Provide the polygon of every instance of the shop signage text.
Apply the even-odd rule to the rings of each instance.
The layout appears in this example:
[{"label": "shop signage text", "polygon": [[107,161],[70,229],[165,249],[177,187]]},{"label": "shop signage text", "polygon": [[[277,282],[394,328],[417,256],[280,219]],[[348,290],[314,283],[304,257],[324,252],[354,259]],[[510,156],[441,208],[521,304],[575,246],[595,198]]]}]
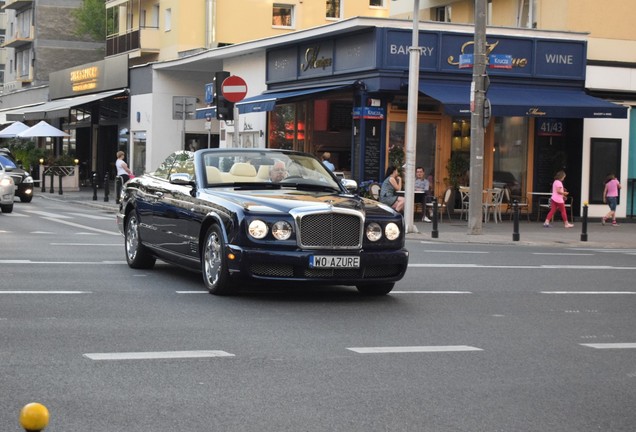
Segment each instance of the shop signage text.
[{"label": "shop signage text", "polygon": [[310,47],[305,50],[304,60],[305,60],[304,64],[301,64],[301,68],[304,72],[310,69],[320,69],[324,70],[327,68],[332,66],[333,60],[332,58],[319,57],[320,51],[320,45],[315,47]]},{"label": "shop signage text", "polygon": [[88,67],[76,70],[72,70],[70,73],[70,81],[74,92],[79,92],[96,88],[99,75],[99,68],[95,66]]}]

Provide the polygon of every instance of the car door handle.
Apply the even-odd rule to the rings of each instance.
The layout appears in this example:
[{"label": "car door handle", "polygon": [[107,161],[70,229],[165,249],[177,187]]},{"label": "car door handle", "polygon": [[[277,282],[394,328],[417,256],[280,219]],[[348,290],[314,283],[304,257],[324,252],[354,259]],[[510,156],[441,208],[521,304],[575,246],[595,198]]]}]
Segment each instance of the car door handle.
[{"label": "car door handle", "polygon": [[162,198],[164,194],[161,192],[154,192],[154,194],[153,195],[158,198]]}]

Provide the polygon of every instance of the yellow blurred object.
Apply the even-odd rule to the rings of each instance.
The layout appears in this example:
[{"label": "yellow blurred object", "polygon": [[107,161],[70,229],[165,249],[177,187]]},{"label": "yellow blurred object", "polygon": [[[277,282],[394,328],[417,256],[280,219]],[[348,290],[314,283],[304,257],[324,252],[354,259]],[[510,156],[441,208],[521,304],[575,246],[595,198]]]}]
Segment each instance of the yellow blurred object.
[{"label": "yellow blurred object", "polygon": [[48,425],[49,419],[49,411],[45,406],[39,403],[29,403],[23,407],[20,413],[20,424],[26,431],[31,432],[42,431]]}]

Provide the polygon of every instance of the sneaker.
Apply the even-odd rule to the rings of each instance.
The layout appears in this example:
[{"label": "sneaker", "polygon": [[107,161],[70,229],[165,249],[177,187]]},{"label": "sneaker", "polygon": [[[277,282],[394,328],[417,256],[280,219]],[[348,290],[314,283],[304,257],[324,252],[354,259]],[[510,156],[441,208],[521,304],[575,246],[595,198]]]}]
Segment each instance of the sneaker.
[{"label": "sneaker", "polygon": [[606,223],[606,219],[604,216],[601,221],[601,224],[604,226]]},{"label": "sneaker", "polygon": [[543,226],[545,228],[549,228],[551,227],[549,223],[544,223]]},{"label": "sneaker", "polygon": [[612,226],[617,226],[619,225],[616,220],[613,220],[612,222]]},{"label": "sneaker", "polygon": [[565,228],[570,228],[574,227],[574,225],[569,223],[567,223],[566,225],[565,223]]},{"label": "sneaker", "polygon": [[429,223],[433,222],[426,216],[424,216],[422,220],[424,222]]}]

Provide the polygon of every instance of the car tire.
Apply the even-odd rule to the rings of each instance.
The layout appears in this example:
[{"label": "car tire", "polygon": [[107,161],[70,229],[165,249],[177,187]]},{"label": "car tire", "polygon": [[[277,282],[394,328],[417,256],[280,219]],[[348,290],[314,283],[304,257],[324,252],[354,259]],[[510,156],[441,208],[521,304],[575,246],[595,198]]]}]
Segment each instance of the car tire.
[{"label": "car tire", "polygon": [[201,255],[201,266],[204,283],[210,294],[219,295],[230,295],[234,293],[231,283],[224,251],[225,247],[223,236],[221,230],[218,225],[212,225],[207,231],[205,235]]},{"label": "car tire", "polygon": [[19,198],[22,203],[29,203],[31,202],[33,197],[30,195],[21,195]]},{"label": "car tire", "polygon": [[125,249],[127,262],[130,267],[136,269],[149,269],[153,267],[156,260],[142,243],[139,234],[139,227],[137,217],[133,210],[126,219],[125,238]]},{"label": "car tire", "polygon": [[358,288],[359,293],[364,295],[371,296],[378,296],[385,295],[391,292],[395,284],[393,281],[389,283],[365,284],[356,285],[357,290]]},{"label": "car tire", "polygon": [[0,206],[0,211],[1,209],[2,213],[12,213],[13,209],[13,204],[7,204],[9,205],[4,205]]}]

